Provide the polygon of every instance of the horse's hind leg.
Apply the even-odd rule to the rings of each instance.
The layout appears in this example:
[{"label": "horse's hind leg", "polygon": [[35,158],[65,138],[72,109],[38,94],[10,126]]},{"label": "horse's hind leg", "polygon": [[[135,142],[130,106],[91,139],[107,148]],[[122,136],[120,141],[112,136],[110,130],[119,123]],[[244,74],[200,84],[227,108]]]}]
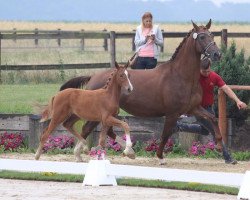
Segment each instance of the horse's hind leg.
[{"label": "horse's hind leg", "polygon": [[44,131],[40,138],[40,142],[37,150],[35,155],[35,159],[38,160],[40,157],[42,153],[42,151],[44,144],[47,140],[49,136],[56,127],[57,127],[58,123],[55,123],[53,119],[52,119],[49,124],[49,125]]},{"label": "horse's hind leg", "polygon": [[[86,148],[87,147],[86,142],[86,140],[79,134],[77,132],[74,128],[74,124],[80,119],[79,117],[75,115],[71,115],[63,124],[64,127],[78,139],[78,141],[76,145],[74,150],[74,154],[76,158],[77,163],[78,162],[82,162],[83,161],[80,155],[81,154],[81,150],[82,148]],[[86,152],[86,149],[85,150]]]},{"label": "horse's hind leg", "polygon": [[134,159],[135,157],[135,153],[133,149],[132,148],[132,144],[130,136],[130,131],[129,127],[127,123],[116,118],[112,116],[110,116],[105,120],[104,124],[108,125],[109,126],[116,126],[124,129],[126,137],[126,146],[124,151],[123,152],[124,155],[130,157],[128,158]]},{"label": "horse's hind leg", "polygon": [[211,130],[212,134],[214,134],[218,149],[222,149],[223,155],[224,158],[226,163],[235,164],[238,162],[232,158],[229,152],[226,144],[224,140],[223,142],[223,138],[222,136],[216,120],[215,116],[208,112],[208,111],[201,107],[200,107],[193,111],[193,113],[194,115],[199,118],[201,117],[202,118],[209,121],[211,124],[213,128],[213,130]]},{"label": "horse's hind leg", "polygon": [[81,135],[85,140],[89,135],[100,122],[92,121],[88,121],[83,125],[82,130],[82,131]]}]

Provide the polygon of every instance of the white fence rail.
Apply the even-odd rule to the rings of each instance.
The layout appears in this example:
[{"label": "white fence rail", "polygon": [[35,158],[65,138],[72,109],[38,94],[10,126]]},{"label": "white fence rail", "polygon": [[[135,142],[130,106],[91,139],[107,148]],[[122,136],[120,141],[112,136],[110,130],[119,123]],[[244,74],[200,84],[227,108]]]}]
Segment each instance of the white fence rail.
[{"label": "white fence rail", "polygon": [[[192,182],[207,184],[223,185],[226,186],[240,187],[243,179],[244,175],[243,173],[232,173],[216,172],[206,171],[186,170],[180,169],[162,168],[148,167],[124,165],[109,164],[106,170],[108,175],[112,175],[116,177],[125,177],[147,179],[151,179],[169,181]],[[69,174],[85,174],[88,164],[88,163],[61,162],[26,160],[4,159],[0,159],[0,170],[13,170],[17,171],[38,172],[51,172]]]}]

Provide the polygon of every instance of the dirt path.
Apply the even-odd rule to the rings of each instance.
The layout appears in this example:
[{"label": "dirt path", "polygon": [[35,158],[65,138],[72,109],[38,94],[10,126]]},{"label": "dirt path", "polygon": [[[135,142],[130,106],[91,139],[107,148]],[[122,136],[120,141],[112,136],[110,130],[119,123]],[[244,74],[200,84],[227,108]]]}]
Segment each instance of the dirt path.
[{"label": "dirt path", "polygon": [[[155,157],[152,158],[138,157],[134,160],[120,156],[108,156],[108,158],[112,164],[120,164],[135,165],[142,166],[159,167],[168,168],[185,169],[189,169],[207,171],[233,172],[236,173],[245,173],[246,170],[250,170],[250,162],[240,161],[237,165],[233,165],[225,164],[222,159],[216,159],[182,158],[166,158],[166,165],[160,166],[157,158]],[[65,161],[74,162],[74,155],[67,155],[63,154],[53,155],[42,154],[40,160],[57,161]],[[20,154],[16,153],[9,153],[5,154],[1,154],[0,157],[1,158],[19,159],[32,160],[34,159],[34,154],[30,153],[25,153]],[[88,162],[90,158],[89,156],[83,156],[84,162]]]},{"label": "dirt path", "polygon": [[182,199],[189,200],[208,200],[212,199],[221,200],[235,200],[237,196],[230,195],[214,194],[201,192],[197,192],[174,190],[162,189],[148,188],[136,187],[114,186],[109,186],[93,187],[85,186],[83,187],[81,183],[70,183],[56,182],[34,181],[13,180],[5,179],[0,179],[0,199],[3,200],[56,200],[99,200],[137,200],[141,199],[146,200],[160,200],[165,199],[178,200]]}]

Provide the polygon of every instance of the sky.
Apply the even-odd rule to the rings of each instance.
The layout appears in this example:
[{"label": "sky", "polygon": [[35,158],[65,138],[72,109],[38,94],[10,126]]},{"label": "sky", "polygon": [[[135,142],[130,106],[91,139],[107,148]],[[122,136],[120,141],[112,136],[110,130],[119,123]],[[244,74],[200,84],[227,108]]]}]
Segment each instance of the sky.
[{"label": "sky", "polygon": [[186,22],[192,19],[196,21],[206,21],[211,18],[215,21],[222,22],[250,22],[250,0],[171,0],[1,0],[0,13],[0,20],[35,21],[82,21],[105,22],[138,22],[145,11],[149,11],[153,13],[155,21],[168,22]]}]

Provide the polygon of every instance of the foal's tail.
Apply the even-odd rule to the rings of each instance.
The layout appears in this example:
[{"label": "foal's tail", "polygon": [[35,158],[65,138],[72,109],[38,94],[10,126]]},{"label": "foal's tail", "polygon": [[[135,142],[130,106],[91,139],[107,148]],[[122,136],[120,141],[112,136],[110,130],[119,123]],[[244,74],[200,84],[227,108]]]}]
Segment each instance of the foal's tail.
[{"label": "foal's tail", "polygon": [[50,99],[49,103],[42,112],[41,114],[42,116],[40,120],[40,122],[44,122],[50,119],[51,119],[51,115],[53,107],[53,103],[55,96],[54,96]]},{"label": "foal's tail", "polygon": [[85,84],[89,83],[88,82],[91,78],[91,76],[78,76],[80,77],[76,77],[71,79],[65,83],[60,87],[60,91],[64,90],[68,88],[82,88]]}]

